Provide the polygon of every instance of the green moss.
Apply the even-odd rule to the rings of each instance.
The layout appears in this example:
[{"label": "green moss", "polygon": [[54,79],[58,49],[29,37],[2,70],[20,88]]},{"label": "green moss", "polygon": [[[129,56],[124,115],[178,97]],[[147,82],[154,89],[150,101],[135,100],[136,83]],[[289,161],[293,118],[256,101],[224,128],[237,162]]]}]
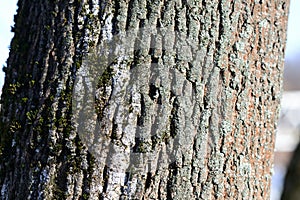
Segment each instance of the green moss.
[{"label": "green moss", "polygon": [[82,198],[85,200],[85,199],[89,199],[89,195],[85,193],[85,194],[82,195]]},{"label": "green moss", "polygon": [[106,105],[109,98],[109,94],[106,93],[106,86],[110,85],[112,80],[113,74],[114,76],[113,69],[109,67],[110,68],[106,68],[108,69],[104,71],[102,75],[98,78],[97,87],[99,90],[100,94],[99,96],[100,98],[95,100],[95,109],[97,114],[101,117],[102,117],[103,113],[103,111]]},{"label": "green moss", "polygon": [[12,133],[15,132],[21,128],[21,124],[19,122],[15,121],[14,120],[11,124],[9,129]]},{"label": "green moss", "polygon": [[61,127],[67,127],[68,125],[68,120],[66,118],[62,117],[57,120],[58,126],[59,127],[63,128]]},{"label": "green moss", "polygon": [[48,25],[46,25],[45,28],[48,32],[49,31],[51,27]]},{"label": "green moss", "polygon": [[37,116],[38,110],[30,110],[32,111],[28,111],[26,114],[27,120],[28,118],[28,123],[31,124],[33,123]]},{"label": "green moss", "polygon": [[49,99],[50,99],[51,102],[53,102],[55,97],[53,96],[55,95],[50,95]]},{"label": "green moss", "polygon": [[23,103],[26,103],[28,100],[28,98],[26,97],[24,97],[21,99]]},{"label": "green moss", "polygon": [[22,85],[18,82],[14,84],[9,84],[9,88],[8,89],[9,92],[14,95],[17,91],[17,89]]},{"label": "green moss", "polygon": [[57,154],[63,149],[63,145],[59,143],[57,143],[53,148],[53,152]]},{"label": "green moss", "polygon": [[91,26],[90,25],[86,25],[86,28],[90,30],[91,28]]},{"label": "green moss", "polygon": [[32,88],[34,86],[35,82],[35,80],[31,80],[29,83],[29,86]]},{"label": "green moss", "polygon": [[79,69],[81,66],[81,62],[77,62],[75,63],[76,69]]},{"label": "green moss", "polygon": [[42,131],[42,129],[44,122],[44,118],[40,116],[39,117],[39,118],[36,116],[38,119],[38,123],[34,128],[35,131],[39,133],[43,132]]}]

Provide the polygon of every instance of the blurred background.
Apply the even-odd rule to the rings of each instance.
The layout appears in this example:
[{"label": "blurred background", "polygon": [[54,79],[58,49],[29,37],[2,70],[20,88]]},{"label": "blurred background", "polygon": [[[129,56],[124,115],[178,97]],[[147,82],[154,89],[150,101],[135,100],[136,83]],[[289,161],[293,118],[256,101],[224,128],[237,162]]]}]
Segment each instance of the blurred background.
[{"label": "blurred background", "polygon": [[[289,16],[287,40],[285,64],[284,81],[284,91],[282,99],[282,104],[280,120],[278,124],[278,131],[276,139],[274,173],[272,181],[271,200],[279,200],[283,184],[286,169],[294,150],[299,142],[300,126],[300,29],[299,25],[300,15],[300,0],[290,0],[290,9]],[[11,0],[7,1],[2,1],[0,5],[0,66],[6,66],[6,59],[8,58],[10,41],[13,35],[11,32],[11,26],[13,26],[13,17],[16,12],[17,5],[17,0]],[[0,94],[1,92],[4,80],[4,74],[1,70],[0,75]]]},{"label": "blurred background", "polygon": [[284,90],[281,103],[281,112],[276,139],[275,149],[275,153],[274,174],[272,180],[271,200],[279,200],[281,193],[288,164],[299,142],[300,126],[300,29],[299,25],[300,15],[300,0],[290,0],[290,6],[287,37],[287,43],[285,57],[284,82]]}]

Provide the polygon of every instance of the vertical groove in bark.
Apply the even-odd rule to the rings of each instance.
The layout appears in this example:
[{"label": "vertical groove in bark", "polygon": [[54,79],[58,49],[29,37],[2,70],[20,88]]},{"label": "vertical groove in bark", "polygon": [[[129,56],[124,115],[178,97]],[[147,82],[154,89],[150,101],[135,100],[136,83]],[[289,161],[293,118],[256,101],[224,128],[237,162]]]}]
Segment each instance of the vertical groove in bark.
[{"label": "vertical groove in bark", "polygon": [[[15,30],[15,36],[12,42],[2,97],[1,116],[1,147],[0,182],[2,199],[179,199],[187,198],[195,199],[268,199],[269,195],[274,139],[279,104],[288,2],[282,0],[245,2],[220,0],[208,1],[158,1],[138,0],[118,1],[76,0],[49,2],[20,0]],[[95,47],[115,39],[115,33],[125,37],[129,30],[133,33],[131,50],[127,56],[113,63],[100,75],[96,96],[96,106],[86,94],[77,98],[83,98],[87,105],[72,106],[72,94],[79,72],[85,67],[83,61],[88,52],[92,52]],[[94,107],[97,112],[82,124],[74,122],[74,118]],[[87,79],[83,79],[81,88],[87,91],[92,90]],[[78,133],[81,129],[89,133],[87,139]],[[102,136],[93,131],[99,127]],[[93,118],[98,117],[100,128]],[[99,140],[103,144],[93,143]]]}]

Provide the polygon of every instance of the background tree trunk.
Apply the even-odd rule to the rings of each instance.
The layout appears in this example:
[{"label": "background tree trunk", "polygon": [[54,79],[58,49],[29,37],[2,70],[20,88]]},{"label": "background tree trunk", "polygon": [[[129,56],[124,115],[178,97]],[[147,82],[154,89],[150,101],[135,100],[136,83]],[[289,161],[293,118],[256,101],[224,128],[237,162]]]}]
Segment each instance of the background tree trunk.
[{"label": "background tree trunk", "polygon": [[281,198],[283,200],[288,200],[299,199],[300,197],[300,184],[299,179],[300,175],[299,166],[300,161],[299,157],[300,153],[300,146],[299,143],[296,149],[289,165],[288,170],[286,174],[283,190]]},{"label": "background tree trunk", "polygon": [[[140,0],[118,1],[77,0],[55,1],[19,0],[10,55],[7,63],[5,84],[3,89],[0,126],[1,134],[0,182],[2,199],[185,199],[268,199],[269,195],[276,123],[278,116],[289,0],[256,1],[230,1],[224,0],[202,1],[193,0],[155,1]],[[128,57],[117,59],[98,77],[95,106],[96,113],[83,121],[75,121],[88,109],[94,110],[93,101],[82,94],[84,105],[74,101],[74,86],[89,92],[88,79],[78,79],[85,66],[83,61],[89,52],[111,40],[117,34],[121,35],[132,31],[131,45],[139,47],[128,50]],[[143,27],[156,30],[160,28],[161,33],[148,33]],[[112,51],[118,49],[118,45],[112,46]],[[79,132],[89,133],[80,136]]]}]

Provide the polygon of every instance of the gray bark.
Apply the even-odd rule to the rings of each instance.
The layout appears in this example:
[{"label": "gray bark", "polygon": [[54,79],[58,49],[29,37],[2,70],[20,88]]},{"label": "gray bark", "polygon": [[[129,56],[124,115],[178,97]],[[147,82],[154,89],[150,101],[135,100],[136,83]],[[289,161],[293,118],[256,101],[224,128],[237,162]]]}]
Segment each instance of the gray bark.
[{"label": "gray bark", "polygon": [[[223,0],[203,1],[194,0],[154,1],[141,0],[113,1],[82,0],[54,1],[19,0],[19,6],[9,58],[5,69],[6,75],[2,98],[0,129],[1,133],[0,182],[2,199],[214,199],[269,199],[275,132],[280,99],[288,6],[288,0],[257,1],[227,1]],[[99,59],[108,64],[100,73],[94,73],[94,65],[85,75],[86,59],[90,60],[89,53],[97,51],[97,45],[107,50],[107,43],[112,50]],[[131,46],[125,47],[127,58],[119,56],[122,46],[110,40],[130,34]],[[111,54],[115,54],[117,60],[109,61]],[[74,95],[74,88],[84,92]]]}]

